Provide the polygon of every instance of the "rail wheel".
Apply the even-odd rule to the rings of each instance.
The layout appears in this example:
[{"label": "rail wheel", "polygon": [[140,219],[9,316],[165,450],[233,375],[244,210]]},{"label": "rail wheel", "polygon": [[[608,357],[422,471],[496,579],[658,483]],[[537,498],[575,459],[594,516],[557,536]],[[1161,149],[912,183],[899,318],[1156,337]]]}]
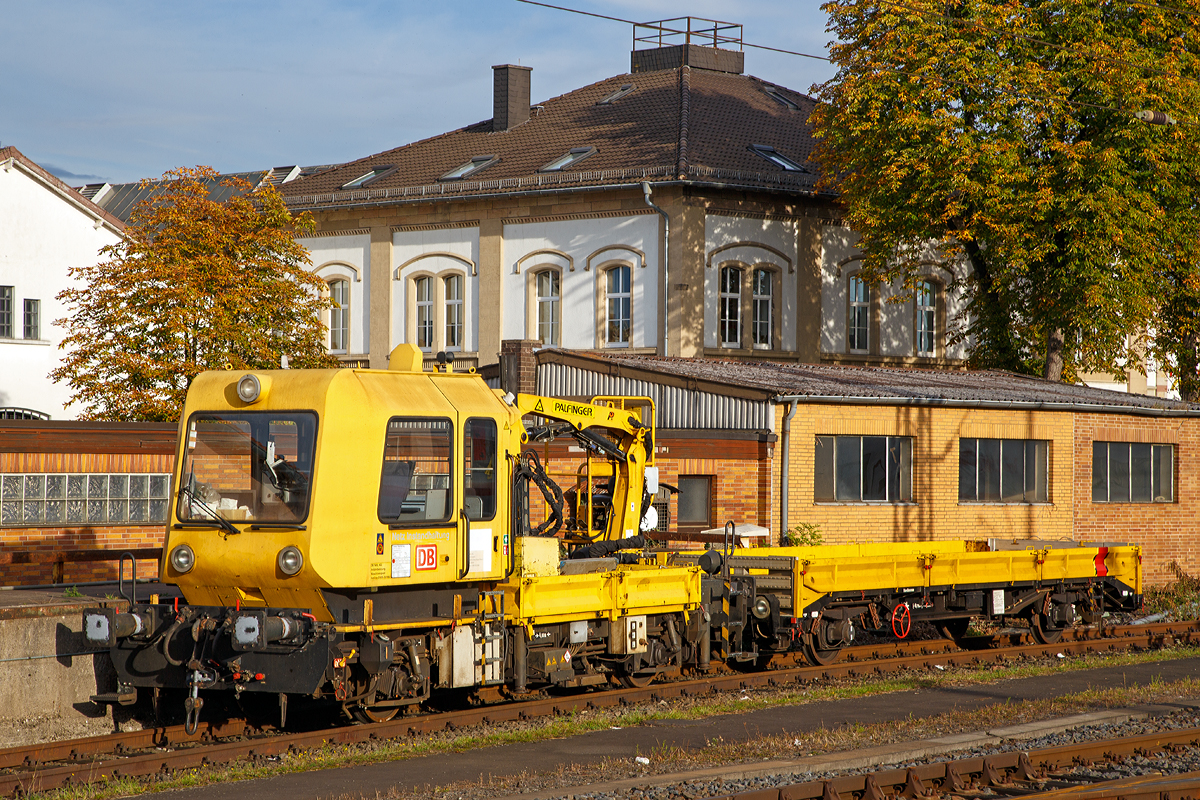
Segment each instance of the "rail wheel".
[{"label": "rail wheel", "polygon": [[1030,618],[1030,629],[1034,639],[1041,644],[1054,644],[1060,641],[1063,635],[1063,627],[1055,626],[1050,622],[1048,616],[1044,614],[1033,614]]},{"label": "rail wheel", "polygon": [[389,721],[396,717],[400,710],[397,706],[388,707],[374,706],[367,706],[360,703],[343,707],[348,716],[361,723],[376,723]]},{"label": "rail wheel", "polygon": [[957,643],[965,637],[970,625],[970,618],[956,618],[939,621],[936,624],[937,629],[943,638],[955,641]]},{"label": "rail wheel", "polygon": [[644,688],[650,685],[657,677],[659,673],[657,670],[645,670],[632,673],[618,673],[616,677],[619,684],[627,688]]},{"label": "rail wheel", "polygon": [[837,661],[841,654],[841,646],[831,647],[822,645],[817,641],[821,635],[805,634],[802,638],[803,652],[808,661],[813,665],[822,666],[829,665]]}]

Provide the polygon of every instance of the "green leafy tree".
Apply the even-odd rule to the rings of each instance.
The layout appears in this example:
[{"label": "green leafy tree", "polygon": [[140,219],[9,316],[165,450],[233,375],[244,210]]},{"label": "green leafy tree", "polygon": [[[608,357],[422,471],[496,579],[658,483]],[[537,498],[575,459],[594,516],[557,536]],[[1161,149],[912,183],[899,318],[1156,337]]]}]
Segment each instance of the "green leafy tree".
[{"label": "green leafy tree", "polygon": [[[292,217],[280,195],[269,185],[255,187],[240,178],[221,176],[208,166],[168,171],[152,196],[133,211],[123,241],[103,248],[100,263],[70,270],[79,285],[57,295],[70,307],[69,316],[56,322],[69,332],[61,344],[67,355],[50,377],[72,388],[72,402],[82,405],[84,419],[176,421],[192,379],[204,369],[277,369],[284,354],[294,367],[335,367],[338,362],[326,353],[321,314],[331,303],[321,292],[322,282],[306,268],[310,263],[307,251],[295,241],[295,234],[312,230],[311,216]],[[230,199],[218,203],[209,196],[218,185],[232,192]]]},{"label": "green leafy tree", "polygon": [[1181,0],[1174,8],[1129,0],[901,0],[835,0],[824,5],[837,38],[830,50],[839,73],[816,90],[822,103],[812,116],[827,183],[842,195],[848,224],[860,234],[865,280],[912,282],[932,243],[969,297],[967,323],[957,334],[970,342],[972,363],[1070,380],[1078,371],[1121,371],[1140,357],[1168,286],[1163,277],[1183,263],[1194,264],[1198,230],[1192,204],[1200,167],[1196,125],[1152,125],[1134,116],[1142,108],[1163,111],[1189,122],[1200,109],[1196,40],[1200,37],[1200,0]]},{"label": "green leafy tree", "polygon": [[1167,272],[1163,302],[1156,323],[1152,345],[1150,349],[1164,369],[1175,378],[1179,392],[1185,401],[1200,402],[1200,268],[1196,263],[1179,259]]}]

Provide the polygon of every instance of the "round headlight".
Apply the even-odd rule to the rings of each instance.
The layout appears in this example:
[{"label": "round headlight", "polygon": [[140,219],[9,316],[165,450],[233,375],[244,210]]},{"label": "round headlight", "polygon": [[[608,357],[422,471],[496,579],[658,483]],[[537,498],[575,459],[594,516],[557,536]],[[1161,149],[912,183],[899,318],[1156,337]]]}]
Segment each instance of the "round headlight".
[{"label": "round headlight", "polygon": [[760,620],[767,619],[771,614],[771,607],[770,603],[765,596],[760,596],[757,597],[752,610],[753,615]]},{"label": "round headlight", "polygon": [[254,374],[246,374],[238,381],[236,389],[239,399],[246,403],[253,403],[259,398],[261,391],[261,385],[259,379]]},{"label": "round headlight", "polygon": [[169,559],[171,567],[178,573],[183,574],[187,573],[194,567],[195,561],[195,556],[193,551],[188,545],[184,544],[176,547],[171,551]]},{"label": "round headlight", "polygon": [[294,546],[289,545],[283,548],[279,553],[277,557],[277,565],[283,573],[290,576],[296,574],[302,569],[304,561],[300,550]]}]

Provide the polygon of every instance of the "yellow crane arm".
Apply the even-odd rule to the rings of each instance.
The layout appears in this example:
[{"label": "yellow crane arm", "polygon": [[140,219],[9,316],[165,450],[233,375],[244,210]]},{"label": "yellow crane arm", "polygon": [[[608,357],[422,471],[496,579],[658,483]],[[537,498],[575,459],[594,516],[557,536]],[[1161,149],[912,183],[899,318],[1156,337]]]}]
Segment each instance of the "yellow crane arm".
[{"label": "yellow crane arm", "polygon": [[[608,540],[616,540],[636,535],[640,530],[644,494],[647,488],[647,467],[653,467],[653,427],[642,422],[638,413],[612,405],[572,401],[527,394],[517,394],[514,404],[521,415],[534,414],[568,423],[582,434],[581,439],[604,451],[617,462],[611,492],[613,509],[604,538]],[[612,446],[600,437],[586,432],[594,427],[617,433],[619,442]],[[652,474],[651,483],[657,484],[656,469]]]}]

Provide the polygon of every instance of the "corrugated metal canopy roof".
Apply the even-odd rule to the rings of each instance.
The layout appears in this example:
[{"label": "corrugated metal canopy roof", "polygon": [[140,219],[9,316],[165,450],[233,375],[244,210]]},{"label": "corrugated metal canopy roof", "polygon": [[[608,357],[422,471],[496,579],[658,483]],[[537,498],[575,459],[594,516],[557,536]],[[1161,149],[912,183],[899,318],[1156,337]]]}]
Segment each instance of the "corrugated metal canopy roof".
[{"label": "corrugated metal canopy roof", "polygon": [[1175,413],[1200,415],[1200,404],[1062,383],[997,370],[963,371],[826,365],[677,358],[616,353],[584,354],[544,349],[538,353],[539,361],[554,360],[611,374],[639,372],[659,376],[660,380],[693,382],[697,388],[734,395],[808,399],[812,401],[835,400],[913,404],[991,405],[996,404],[1094,407],[1098,410],[1119,410],[1131,413]]}]

